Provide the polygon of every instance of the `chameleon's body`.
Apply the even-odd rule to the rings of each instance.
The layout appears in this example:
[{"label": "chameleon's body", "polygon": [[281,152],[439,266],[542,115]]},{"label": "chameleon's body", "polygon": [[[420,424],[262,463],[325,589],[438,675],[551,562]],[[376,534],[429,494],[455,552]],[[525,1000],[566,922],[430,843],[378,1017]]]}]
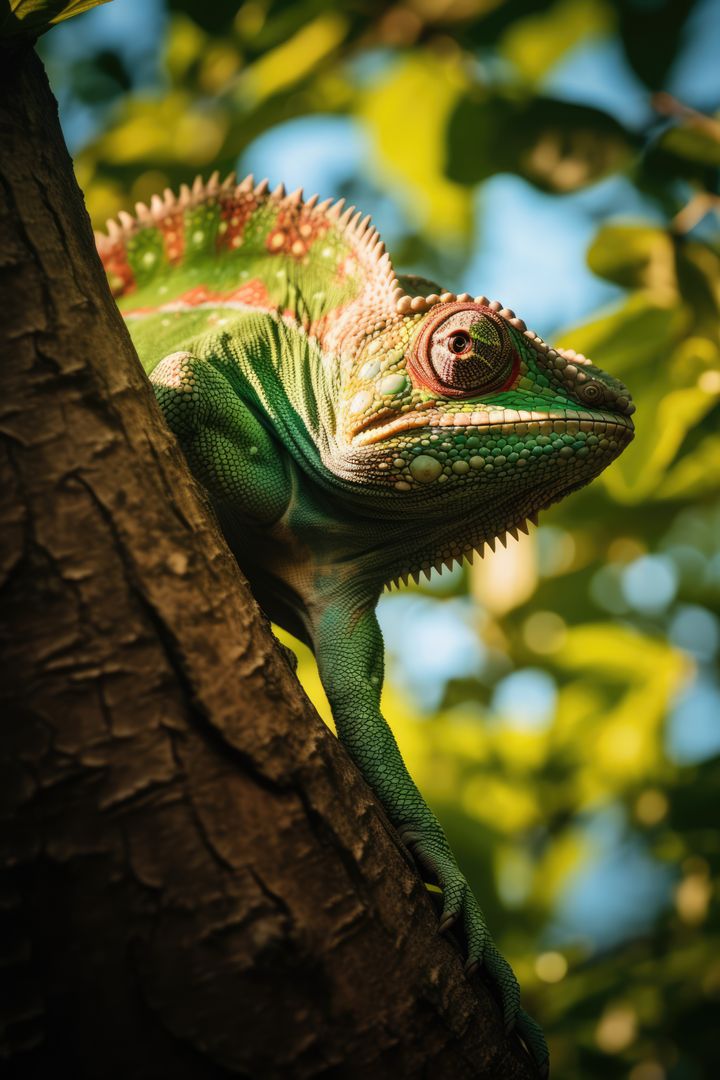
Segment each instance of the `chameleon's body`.
[{"label": "chameleon's body", "polygon": [[123,214],[97,242],[109,279],[169,425],[177,435],[194,474],[207,491],[230,546],[268,615],[313,647],[340,737],[420,863],[444,889],[444,923],[456,917],[465,935],[469,965],[482,961],[499,985],[508,1022],[520,1015],[521,1029],[540,1061],[546,1055],[541,1037],[518,1005],[516,981],[490,940],[482,914],[454,860],[442,830],[412,782],[379,707],[384,655],[374,610],[383,586],[471,554],[535,518],[538,511],[597,476],[632,438],[631,407],[626,388],[575,354],[552,350],[498,302],[437,292],[415,297],[418,279],[398,279],[374,229],[353,210],[245,183],[213,179],[137,207],[137,218]]}]

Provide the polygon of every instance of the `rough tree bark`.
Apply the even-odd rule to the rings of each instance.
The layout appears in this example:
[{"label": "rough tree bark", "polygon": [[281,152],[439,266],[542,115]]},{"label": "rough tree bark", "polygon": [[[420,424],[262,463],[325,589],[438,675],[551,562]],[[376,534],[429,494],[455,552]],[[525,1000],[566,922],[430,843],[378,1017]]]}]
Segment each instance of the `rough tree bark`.
[{"label": "rough tree bark", "polygon": [[505,1038],[495,1002],[479,978],[467,982],[454,944],[439,937],[432,905],[375,799],[301,691],[203,504],[161,416],[106,285],[44,73],[32,49],[3,55],[0,77],[0,182],[1,460],[2,741],[4,988],[2,1052],[6,1076],[194,1080],[227,1076],[529,1078],[536,1075],[519,1040]]}]

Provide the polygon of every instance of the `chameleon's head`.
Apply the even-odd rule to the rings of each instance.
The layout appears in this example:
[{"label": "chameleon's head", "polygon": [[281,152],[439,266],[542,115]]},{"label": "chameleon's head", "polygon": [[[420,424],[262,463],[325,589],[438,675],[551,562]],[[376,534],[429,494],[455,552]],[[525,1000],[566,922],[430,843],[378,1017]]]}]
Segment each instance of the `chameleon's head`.
[{"label": "chameleon's head", "polygon": [[523,523],[543,508],[593,479],[626,447],[633,437],[632,404],[626,387],[574,352],[550,348],[507,309],[482,297],[447,297],[401,302],[397,318],[373,330],[363,342],[344,392],[340,419],[348,462],[366,485],[385,488],[397,510],[410,516],[468,518],[468,546],[475,546]]}]

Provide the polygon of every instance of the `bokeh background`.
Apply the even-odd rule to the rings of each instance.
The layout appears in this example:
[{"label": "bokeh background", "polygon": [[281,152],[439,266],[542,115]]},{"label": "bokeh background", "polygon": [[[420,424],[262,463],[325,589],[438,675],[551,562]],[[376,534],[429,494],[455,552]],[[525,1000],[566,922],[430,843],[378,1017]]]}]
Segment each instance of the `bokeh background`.
[{"label": "bokeh background", "polygon": [[[547,1029],[557,1079],[695,1080],[720,1074],[720,930],[717,877],[720,860],[720,691],[717,662],[720,633],[720,355],[718,337],[720,294],[720,5],[712,0],[401,0],[396,4],[294,0],[115,0],[53,30],[39,45],[61,106],[62,122],[94,224],[165,187],[220,168],[346,198],[372,214],[400,269],[436,278],[448,289],[498,297],[548,340],[583,351],[629,385],[638,404],[636,441],[594,485],[543,515],[538,530],[479,562],[382,598],[379,613],[389,653],[385,708],[411,770],[439,817],[522,984],[526,1005]],[[328,719],[312,658],[297,645],[304,685]]]}]

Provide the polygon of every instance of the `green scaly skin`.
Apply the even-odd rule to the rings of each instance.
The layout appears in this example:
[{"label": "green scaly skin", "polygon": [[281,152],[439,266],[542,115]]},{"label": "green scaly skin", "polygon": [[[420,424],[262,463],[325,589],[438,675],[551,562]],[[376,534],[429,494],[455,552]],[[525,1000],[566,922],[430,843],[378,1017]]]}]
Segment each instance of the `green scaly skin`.
[{"label": "green scaly skin", "polygon": [[516,1024],[544,1073],[549,1061],[542,1032],[519,1005],[518,982],[489,935],[483,914],[456,862],[443,831],[408,774],[392,733],[380,711],[384,648],[374,609],[384,586],[464,557],[522,528],[543,508],[596,477],[632,438],[631,405],[626,388],[578,355],[550,349],[510,311],[484,297],[454,296],[421,279],[397,278],[373,226],[353,210],[254,184],[212,179],[137,207],[137,217],[122,215],[97,242],[106,270],[168,424],[177,435],[194,475],[206,490],[231,548],[268,615],[313,648],[340,738],[421,867],[443,890],[441,930],[455,923],[464,938],[468,970],[483,964],[499,991],[507,1027]]}]

